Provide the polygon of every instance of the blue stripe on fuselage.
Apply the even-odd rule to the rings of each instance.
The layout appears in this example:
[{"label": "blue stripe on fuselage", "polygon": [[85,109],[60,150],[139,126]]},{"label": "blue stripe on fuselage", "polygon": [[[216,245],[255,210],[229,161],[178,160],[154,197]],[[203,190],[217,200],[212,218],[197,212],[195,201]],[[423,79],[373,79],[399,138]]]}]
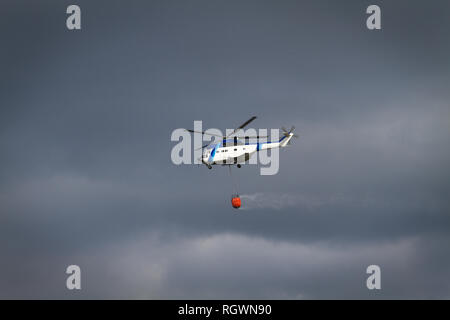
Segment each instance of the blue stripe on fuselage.
[{"label": "blue stripe on fuselage", "polygon": [[[270,141],[268,142],[256,143],[257,147],[257,151],[260,151],[261,149],[261,145],[264,144],[277,143],[277,142],[278,141]],[[281,143],[287,136],[283,136],[278,142],[278,143]]]},{"label": "blue stripe on fuselage", "polygon": [[218,143],[218,145],[217,143],[211,152],[210,156],[208,160],[209,163],[212,163],[213,161],[214,155],[215,157],[216,150],[220,147],[221,143]]}]

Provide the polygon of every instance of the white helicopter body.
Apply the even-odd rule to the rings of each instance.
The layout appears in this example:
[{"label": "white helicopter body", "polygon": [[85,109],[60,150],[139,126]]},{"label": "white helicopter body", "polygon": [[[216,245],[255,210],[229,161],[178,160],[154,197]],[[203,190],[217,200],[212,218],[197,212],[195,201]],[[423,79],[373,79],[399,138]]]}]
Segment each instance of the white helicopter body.
[{"label": "white helicopter body", "polygon": [[[213,165],[231,165],[236,164],[239,169],[242,163],[246,162],[256,153],[260,151],[275,148],[281,148],[287,146],[292,137],[298,137],[292,132],[295,128],[294,126],[288,131],[282,127],[283,133],[281,138],[277,141],[258,142],[252,143],[248,141],[254,138],[258,139],[262,137],[236,137],[229,138],[257,117],[253,117],[236,129],[228,136],[223,137],[223,140],[218,143],[214,143],[203,146],[203,151],[201,159],[202,163],[206,165],[210,170]],[[186,130],[190,132],[197,132],[192,130]],[[209,133],[201,132],[203,134],[207,134]]]}]

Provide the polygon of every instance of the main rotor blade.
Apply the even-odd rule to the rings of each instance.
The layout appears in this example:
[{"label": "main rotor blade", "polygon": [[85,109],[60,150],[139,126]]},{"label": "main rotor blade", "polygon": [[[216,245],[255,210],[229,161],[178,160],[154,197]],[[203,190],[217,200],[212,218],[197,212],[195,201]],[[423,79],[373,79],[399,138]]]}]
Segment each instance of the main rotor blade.
[{"label": "main rotor blade", "polygon": [[207,143],[209,144],[206,144],[199,148],[196,148],[195,151],[198,150],[202,149],[210,145],[212,143]]},{"label": "main rotor blade", "polygon": [[215,134],[208,133],[203,131],[196,131],[188,129],[184,129],[187,131],[193,133],[200,133],[204,135],[216,136],[222,138],[223,138],[223,136]]},{"label": "main rotor blade", "polygon": [[268,136],[244,136],[240,137],[236,137],[239,139],[251,138],[255,139],[256,137],[256,139],[263,138],[268,138]]},{"label": "main rotor blade", "polygon": [[257,118],[258,117],[254,116],[248,120],[237,128],[236,129],[235,128],[233,132],[226,136],[227,137],[228,137],[234,134],[239,130],[243,128],[249,124],[251,122]]}]

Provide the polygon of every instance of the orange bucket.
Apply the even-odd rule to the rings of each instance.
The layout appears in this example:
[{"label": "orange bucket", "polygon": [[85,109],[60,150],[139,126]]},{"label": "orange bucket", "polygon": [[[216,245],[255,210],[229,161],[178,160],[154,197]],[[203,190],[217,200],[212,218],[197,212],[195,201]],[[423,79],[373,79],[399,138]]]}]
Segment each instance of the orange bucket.
[{"label": "orange bucket", "polygon": [[237,209],[241,207],[241,200],[239,196],[240,195],[234,195],[233,197],[232,195],[231,201],[233,208]]}]

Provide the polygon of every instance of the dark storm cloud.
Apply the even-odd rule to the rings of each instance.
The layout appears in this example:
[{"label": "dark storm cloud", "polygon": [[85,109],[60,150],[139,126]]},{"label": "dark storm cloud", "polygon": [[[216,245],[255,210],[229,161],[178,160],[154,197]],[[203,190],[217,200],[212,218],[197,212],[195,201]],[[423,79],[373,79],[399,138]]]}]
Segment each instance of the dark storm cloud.
[{"label": "dark storm cloud", "polygon": [[[1,34],[3,43],[1,52],[0,183],[0,297],[177,298],[233,297],[294,298],[449,298],[449,221],[450,118],[448,85],[450,81],[448,2],[381,2],[383,30],[375,33],[365,29],[365,8],[372,3],[361,1],[337,2],[262,1],[119,2],[78,2],[82,9],[82,30],[74,33],[65,29],[65,9],[69,2],[42,1],[38,3],[2,2]],[[280,172],[274,176],[260,176],[256,165],[235,171],[246,210],[235,213],[228,204],[232,187],[227,171],[216,167],[212,172],[196,166],[174,166],[170,160],[172,129],[193,126],[193,120],[204,120],[203,127],[232,128],[254,114],[260,117],[254,126],[264,128],[296,125],[300,138],[280,154]],[[83,271],[83,290],[75,295],[65,290],[65,266],[79,263]],[[383,290],[376,294],[365,289],[365,268],[370,264],[380,264],[383,274]]]}]

